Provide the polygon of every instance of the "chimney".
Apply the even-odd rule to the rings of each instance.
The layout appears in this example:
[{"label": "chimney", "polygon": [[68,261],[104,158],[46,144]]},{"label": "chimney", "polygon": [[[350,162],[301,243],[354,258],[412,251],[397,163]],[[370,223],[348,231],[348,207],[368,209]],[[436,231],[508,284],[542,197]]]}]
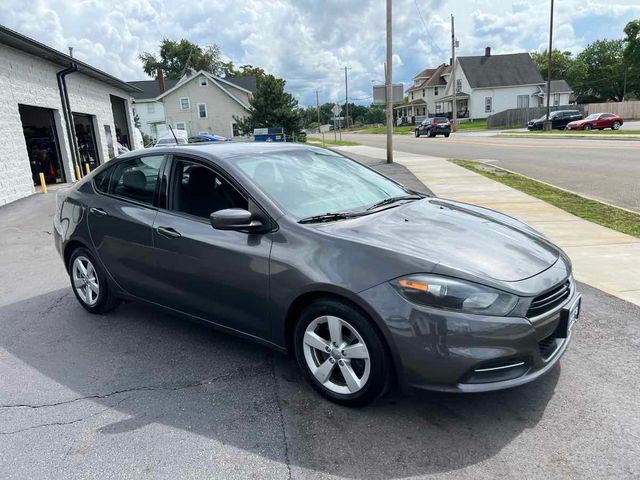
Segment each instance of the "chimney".
[{"label": "chimney", "polygon": [[69,56],[73,58],[73,47],[71,46],[68,47],[69,52]]},{"label": "chimney", "polygon": [[490,57],[491,55],[491,47],[487,46],[485,49],[485,55],[486,57]]},{"label": "chimney", "polygon": [[160,94],[164,93],[165,89],[165,84],[164,79],[163,72],[161,68],[157,68],[156,74],[157,82],[158,80],[159,92]]}]

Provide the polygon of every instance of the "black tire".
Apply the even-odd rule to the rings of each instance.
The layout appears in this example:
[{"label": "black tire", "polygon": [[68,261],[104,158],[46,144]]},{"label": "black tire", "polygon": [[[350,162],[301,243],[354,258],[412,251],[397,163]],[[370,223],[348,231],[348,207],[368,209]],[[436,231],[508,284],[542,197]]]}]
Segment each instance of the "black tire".
[{"label": "black tire", "polygon": [[451,135],[449,133],[445,133],[444,136],[446,138],[447,138]]},{"label": "black tire", "polygon": [[420,133],[418,129],[416,129],[415,132],[415,137],[418,138],[420,137]]},{"label": "black tire", "polygon": [[434,132],[430,130],[428,131],[428,135],[430,138],[434,138],[436,136],[435,132]]},{"label": "black tire", "polygon": [[621,125],[619,121],[614,121],[611,128],[613,130],[619,130],[621,126]]},{"label": "black tire", "polygon": [[[105,273],[100,265],[90,251],[84,247],[80,247],[73,251],[69,259],[68,269],[72,290],[81,306],[91,313],[96,314],[104,314],[116,308],[122,301],[115,296],[109,284]],[[81,297],[74,283],[74,263],[79,257],[83,257],[89,261],[95,271],[99,286],[97,298],[94,303],[89,304],[86,300]]]},{"label": "black tire", "polygon": [[[384,342],[373,325],[372,320],[357,309],[345,302],[333,299],[317,300],[302,311],[296,325],[294,335],[294,351],[298,364],[306,379],[316,391],[326,398],[336,403],[350,407],[363,406],[372,402],[386,393],[391,383],[391,361]],[[356,329],[363,340],[369,353],[370,368],[368,378],[363,386],[356,393],[337,393],[324,386],[312,373],[305,357],[304,344],[304,337],[307,327],[313,322],[323,316],[332,316],[340,318]],[[337,367],[335,375],[342,376]],[[329,360],[330,355],[326,353],[327,361]]]},{"label": "black tire", "polygon": [[585,124],[583,128],[583,130],[588,131],[592,130],[592,126],[589,124]]}]

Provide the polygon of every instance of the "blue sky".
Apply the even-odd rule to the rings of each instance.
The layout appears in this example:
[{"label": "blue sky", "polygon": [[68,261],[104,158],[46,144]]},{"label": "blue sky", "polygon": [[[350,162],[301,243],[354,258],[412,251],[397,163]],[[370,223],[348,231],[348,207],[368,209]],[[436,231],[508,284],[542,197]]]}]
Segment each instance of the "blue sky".
[{"label": "blue sky", "polygon": [[[238,64],[253,64],[287,80],[287,88],[304,105],[315,104],[315,90],[320,91],[320,101],[344,101],[344,65],[350,66],[350,99],[366,105],[370,100],[372,80],[381,80],[383,76],[385,26],[385,0],[158,0],[134,0],[118,2],[106,2],[99,0],[28,0],[19,2],[0,2],[0,23],[65,52],[71,44],[78,58],[125,80],[145,79],[137,55],[144,50],[155,51],[161,37],[176,39],[183,37],[202,45],[217,43],[226,57]],[[494,53],[507,53],[545,49],[547,41],[549,0],[514,1],[496,0],[394,0],[394,80],[408,84],[412,76],[425,67],[434,67],[450,58],[450,13],[456,16],[456,31],[460,44],[459,55],[479,55],[490,45]],[[640,0],[556,0],[555,46],[576,53],[589,42],[603,37],[622,38],[624,25],[630,20],[640,17]]]}]

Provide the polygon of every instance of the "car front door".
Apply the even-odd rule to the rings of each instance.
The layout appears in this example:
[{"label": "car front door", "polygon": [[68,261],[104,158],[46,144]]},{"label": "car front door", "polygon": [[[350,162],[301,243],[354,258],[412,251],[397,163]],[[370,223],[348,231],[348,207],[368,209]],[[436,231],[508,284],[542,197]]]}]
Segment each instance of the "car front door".
[{"label": "car front door", "polygon": [[209,215],[215,211],[230,208],[247,209],[264,219],[267,215],[218,168],[196,158],[173,157],[168,168],[166,207],[159,210],[153,225],[153,236],[156,255],[154,286],[156,293],[155,302],[221,325],[264,339],[270,339],[269,306],[269,262],[272,239],[270,233],[248,233],[230,230],[216,230],[211,225]]},{"label": "car front door", "polygon": [[91,240],[99,258],[112,278],[128,293],[146,299],[150,294],[149,286],[150,268],[153,262],[153,251],[152,228],[157,212],[157,190],[159,173],[165,156],[156,154],[119,161],[97,178],[94,186],[100,193],[92,196],[88,210],[88,224]]}]

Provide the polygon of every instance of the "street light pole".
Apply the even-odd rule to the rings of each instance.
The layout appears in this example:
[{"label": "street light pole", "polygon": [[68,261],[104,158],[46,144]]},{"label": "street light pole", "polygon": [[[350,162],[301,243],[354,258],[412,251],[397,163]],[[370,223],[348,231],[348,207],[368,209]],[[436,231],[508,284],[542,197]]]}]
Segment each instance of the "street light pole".
[{"label": "street light pole", "polygon": [[548,58],[548,64],[547,89],[546,115],[546,119],[543,125],[543,130],[551,130],[550,115],[551,82],[552,68],[552,51],[553,29],[554,1],[555,0],[551,0],[550,23],[549,37]]},{"label": "street light pole", "polygon": [[455,30],[454,20],[454,16],[451,14],[451,35],[452,45],[451,78],[452,86],[453,90],[452,103],[452,109],[453,131],[456,132],[457,112],[457,90],[455,70],[456,60]]},{"label": "street light pole", "polygon": [[325,146],[324,137],[324,132],[322,132],[321,126],[321,122],[319,104],[319,93],[317,89],[316,92],[317,109],[318,125],[318,129],[319,131],[322,135],[322,139],[323,147]]},{"label": "street light pole", "polygon": [[347,72],[349,68],[346,66],[344,67],[345,75],[345,100],[346,124],[346,128],[349,128],[349,113],[348,92],[348,77]]},{"label": "street light pole", "polygon": [[387,163],[393,163],[393,110],[392,87],[392,0],[386,0],[386,59],[385,70],[386,92],[386,120],[387,142]]}]

